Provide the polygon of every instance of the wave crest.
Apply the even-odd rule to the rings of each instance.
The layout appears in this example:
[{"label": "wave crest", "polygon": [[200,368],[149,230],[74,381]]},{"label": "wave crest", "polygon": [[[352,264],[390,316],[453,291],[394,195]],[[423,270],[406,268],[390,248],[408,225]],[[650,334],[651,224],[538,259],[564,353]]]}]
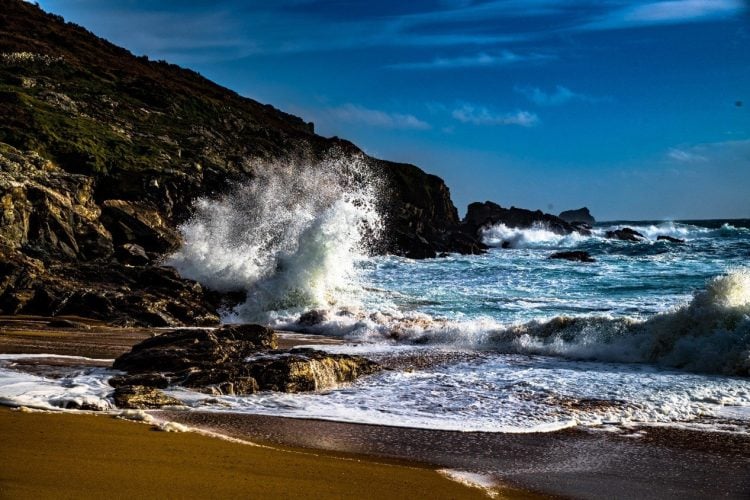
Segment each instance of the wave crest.
[{"label": "wave crest", "polygon": [[[303,327],[308,331],[341,335],[361,340],[444,345],[460,348],[497,350],[506,353],[558,356],[574,359],[634,363],[651,363],[698,372],[749,376],[750,372],[750,270],[740,269],[715,278],[686,305],[644,320],[621,317],[577,317],[559,316],[547,321],[535,321],[509,326],[499,324],[488,317],[467,321],[452,321],[432,318],[426,314],[391,311],[368,314],[347,311],[330,313],[325,322],[313,327]],[[299,325],[285,323],[285,328],[300,329]]]},{"label": "wave crest", "polygon": [[217,199],[204,198],[197,201],[194,216],[180,228],[184,238],[184,245],[166,260],[182,274],[218,291],[247,290],[248,301],[231,314],[247,321],[262,321],[267,311],[298,307],[330,307],[349,295],[340,291],[357,283],[354,261],[368,254],[368,243],[377,238],[381,230],[380,214],[376,208],[379,180],[367,166],[363,158],[337,157],[315,165],[267,164],[251,182],[234,185],[227,194]]}]

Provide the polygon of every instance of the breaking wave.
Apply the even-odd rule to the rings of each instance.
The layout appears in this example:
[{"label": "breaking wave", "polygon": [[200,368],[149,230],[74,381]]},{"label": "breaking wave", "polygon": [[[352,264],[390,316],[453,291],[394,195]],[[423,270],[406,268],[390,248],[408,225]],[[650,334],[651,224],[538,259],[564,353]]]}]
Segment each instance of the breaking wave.
[{"label": "breaking wave", "polygon": [[184,241],[183,246],[166,260],[182,274],[218,291],[247,291],[247,301],[227,315],[227,319],[240,318],[244,321],[264,321],[266,312],[297,307],[329,307],[351,299],[352,294],[345,291],[357,283],[355,261],[368,254],[368,243],[376,239],[381,229],[380,216],[376,208],[379,183],[362,158],[338,157],[313,165],[275,164],[265,166],[252,181],[233,186],[229,193],[218,199],[201,199],[196,202],[194,216],[180,227]]},{"label": "breaking wave", "polygon": [[643,235],[646,239],[641,243],[651,243],[656,242],[659,236],[667,236],[688,241],[707,238],[723,238],[746,237],[750,236],[750,229],[743,227],[737,227],[725,222],[717,227],[705,227],[687,223],[671,221],[664,221],[651,224],[642,224],[621,223],[596,227],[591,230],[591,235],[583,235],[576,233],[561,235],[551,231],[547,225],[540,222],[536,223],[529,228],[514,228],[499,223],[482,230],[482,239],[484,243],[492,247],[517,248],[544,248],[573,247],[587,242],[604,243],[618,242],[604,237],[607,231],[628,227]]},{"label": "breaking wave", "polygon": [[[577,317],[559,316],[547,321],[535,321],[509,326],[500,324],[489,318],[466,321],[439,320],[422,313],[404,313],[393,310],[367,314],[349,310],[321,313],[319,325],[303,327],[307,331],[342,335],[352,339],[390,342],[445,345],[470,349],[488,349],[508,353],[557,356],[581,360],[592,360],[609,362],[650,363],[697,372],[750,376],[750,270],[740,269],[712,279],[704,290],[696,294],[688,304],[643,320],[620,317]],[[301,329],[291,321],[282,326],[292,329]]]},{"label": "breaking wave", "polygon": [[482,239],[484,243],[490,246],[497,247],[503,246],[513,248],[554,247],[573,246],[588,238],[577,233],[573,233],[568,235],[561,235],[552,231],[545,225],[541,223],[536,223],[530,228],[515,228],[507,227],[503,222],[482,230]]}]

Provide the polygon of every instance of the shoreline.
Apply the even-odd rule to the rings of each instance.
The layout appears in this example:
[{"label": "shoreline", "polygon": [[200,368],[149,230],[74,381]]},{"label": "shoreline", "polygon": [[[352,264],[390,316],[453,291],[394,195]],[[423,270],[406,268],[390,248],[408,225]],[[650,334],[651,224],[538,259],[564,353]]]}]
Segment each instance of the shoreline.
[{"label": "shoreline", "polygon": [[168,410],[149,411],[158,418],[204,429],[238,439],[252,439],[256,442],[273,446],[289,446],[331,453],[430,463],[438,467],[488,474],[501,484],[554,496],[582,498],[611,497],[616,490],[618,498],[704,498],[720,496],[727,498],[746,498],[750,490],[750,435],[715,433],[664,427],[635,426],[631,433],[621,434],[577,428],[545,433],[512,434],[446,431],[235,413]]},{"label": "shoreline", "polygon": [[[448,469],[483,474],[480,479],[494,478],[504,494],[534,497],[536,491],[546,495],[589,498],[607,496],[616,490],[621,498],[702,498],[720,495],[730,498],[743,498],[750,494],[750,435],[715,433],[673,428],[639,426],[626,433],[614,433],[577,428],[545,433],[515,434],[445,431],[223,412],[209,412],[197,410],[153,410],[147,412],[158,420],[179,423],[195,430],[195,434],[207,439],[205,432],[291,451],[339,460],[343,459],[433,470]],[[152,335],[155,330],[114,328],[90,321],[88,329],[62,330],[47,326],[48,318],[0,318],[0,353],[30,353],[92,357],[97,354],[112,353],[112,357],[128,350],[132,344]],[[281,335],[289,345],[338,342],[323,336],[290,333]],[[21,450],[16,453],[28,455],[32,450]],[[87,426],[81,420],[73,425]],[[228,445],[243,446],[224,440]]]}]

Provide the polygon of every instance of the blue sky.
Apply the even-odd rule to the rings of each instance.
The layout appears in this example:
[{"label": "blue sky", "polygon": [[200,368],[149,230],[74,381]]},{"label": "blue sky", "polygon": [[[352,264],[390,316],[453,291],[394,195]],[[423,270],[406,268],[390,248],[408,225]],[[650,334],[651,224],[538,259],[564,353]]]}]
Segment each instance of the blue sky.
[{"label": "blue sky", "polygon": [[446,179],[461,214],[470,201],[482,200],[554,212],[587,205],[598,219],[691,218],[750,217],[750,8],[743,0],[416,0],[412,1],[290,0],[258,1],[220,0],[41,0],[40,5],[134,52],[186,66],[235,91],[315,122],[318,133],[349,138],[370,154],[391,160],[411,162]]}]

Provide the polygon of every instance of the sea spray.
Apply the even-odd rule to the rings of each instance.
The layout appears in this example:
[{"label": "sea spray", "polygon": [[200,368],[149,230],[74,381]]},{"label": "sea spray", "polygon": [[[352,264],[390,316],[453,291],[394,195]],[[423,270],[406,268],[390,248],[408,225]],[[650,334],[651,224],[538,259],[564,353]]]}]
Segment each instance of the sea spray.
[{"label": "sea spray", "polygon": [[281,164],[266,165],[252,180],[232,186],[228,193],[217,199],[202,198],[196,202],[194,216],[179,228],[184,236],[184,245],[166,260],[184,276],[194,279],[210,288],[221,291],[245,290],[248,301],[226,315],[228,321],[268,321],[268,312],[301,308],[329,307],[334,304],[347,305],[355,300],[357,277],[356,261],[368,254],[368,245],[378,238],[382,226],[377,206],[380,183],[363,158],[339,155],[315,165]]}]

